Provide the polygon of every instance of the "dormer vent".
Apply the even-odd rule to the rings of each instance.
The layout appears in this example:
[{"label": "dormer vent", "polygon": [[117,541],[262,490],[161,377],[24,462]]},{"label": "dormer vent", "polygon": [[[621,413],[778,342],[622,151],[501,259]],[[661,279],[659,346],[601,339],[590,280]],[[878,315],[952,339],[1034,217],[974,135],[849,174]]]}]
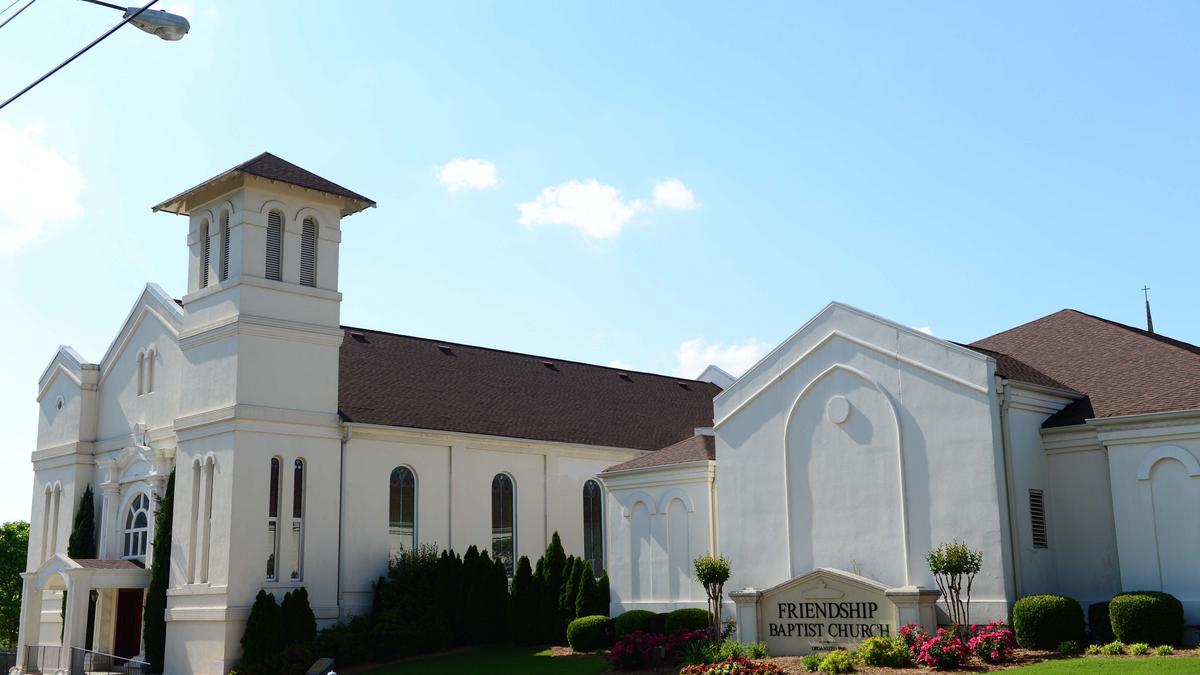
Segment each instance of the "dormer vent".
[{"label": "dormer vent", "polygon": [[619,372],[618,375],[620,378],[628,382],[632,382],[632,380],[631,376],[627,373],[623,372]]},{"label": "dormer vent", "polygon": [[448,345],[440,344],[436,347],[444,354],[449,355],[453,355],[453,349]]},{"label": "dormer vent", "polygon": [[542,365],[546,368],[553,371],[558,371],[558,367],[554,362],[550,361],[542,361]]},{"label": "dormer vent", "polygon": [[676,385],[685,390],[691,391],[691,387],[690,387],[689,383],[681,381],[676,381]]}]

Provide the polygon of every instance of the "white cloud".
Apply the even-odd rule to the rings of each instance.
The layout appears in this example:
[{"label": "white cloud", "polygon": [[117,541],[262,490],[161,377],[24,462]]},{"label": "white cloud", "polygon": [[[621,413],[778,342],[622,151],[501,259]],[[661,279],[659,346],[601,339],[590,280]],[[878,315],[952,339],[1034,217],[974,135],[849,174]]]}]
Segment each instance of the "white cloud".
[{"label": "white cloud", "polygon": [[544,188],[535,200],[516,205],[521,215],[518,222],[527,228],[545,225],[566,225],[576,229],[587,238],[599,239],[616,237],[634,216],[646,207],[642,200],[624,201],[615,188],[591,178],[583,181],[574,180],[555,186]]},{"label": "white cloud", "polygon": [[486,160],[471,158],[456,158],[437,168],[437,176],[439,181],[443,183],[450,193],[454,193],[464,189],[479,190],[488,189],[496,186],[498,182],[495,164]]},{"label": "white cloud", "polygon": [[12,252],[37,239],[47,223],[78,218],[84,214],[78,198],[85,184],[78,164],[43,144],[43,123],[37,121],[22,129],[0,121],[0,192],[0,253]]},{"label": "white cloud", "polygon": [[933,335],[933,332],[931,326],[922,326],[920,327],[913,327],[913,329],[919,332],[924,333],[928,335]]},{"label": "white cloud", "polygon": [[720,343],[709,343],[703,338],[694,338],[683,342],[677,350],[677,365],[674,372],[680,376],[692,378],[699,376],[708,365],[714,364],[736,377],[742,374],[761,359],[770,349],[770,345],[755,338],[750,338],[741,342],[727,345]]},{"label": "white cloud", "polygon": [[676,210],[693,210],[698,206],[692,191],[680,179],[670,178],[658,182],[654,185],[653,194],[653,205]]}]

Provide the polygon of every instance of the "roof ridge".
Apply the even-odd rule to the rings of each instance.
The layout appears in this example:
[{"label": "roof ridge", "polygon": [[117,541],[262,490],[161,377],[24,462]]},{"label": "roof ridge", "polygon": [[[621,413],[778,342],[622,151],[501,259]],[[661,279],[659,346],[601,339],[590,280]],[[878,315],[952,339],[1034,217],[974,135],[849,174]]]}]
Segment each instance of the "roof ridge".
[{"label": "roof ridge", "polygon": [[1200,356],[1200,346],[1196,345],[1164,335],[1119,322],[1078,310],[1071,309],[1066,311],[1071,311],[1094,320],[1100,321],[1142,336],[1150,338],[1176,348],[1182,349],[1195,355]]},{"label": "roof ridge", "polygon": [[531,358],[608,370],[619,373],[623,373],[643,375],[679,382],[693,383],[712,386],[721,389],[715,383],[683,377],[604,365],[575,360],[491,347],[483,346],[406,334],[383,330],[341,325],[340,328],[346,331],[364,331],[404,338],[424,341],[435,344],[443,344]]},{"label": "roof ridge", "polygon": [[1054,312],[1038,317],[1017,325],[1005,329],[996,333],[983,337],[972,342],[964,346],[973,346],[990,339],[1025,327],[1043,320],[1055,315],[1065,312],[1073,312],[1082,313],[1069,308],[1064,308]]}]

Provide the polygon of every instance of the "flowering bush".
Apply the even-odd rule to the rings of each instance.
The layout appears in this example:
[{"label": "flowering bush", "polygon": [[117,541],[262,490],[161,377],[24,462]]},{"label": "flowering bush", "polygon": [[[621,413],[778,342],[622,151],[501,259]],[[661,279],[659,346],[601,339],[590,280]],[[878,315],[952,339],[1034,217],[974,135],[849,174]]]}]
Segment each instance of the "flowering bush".
[{"label": "flowering bush", "polygon": [[969,649],[981,660],[987,663],[1001,663],[1011,660],[1013,651],[1016,646],[1013,632],[1001,621],[994,621],[984,626],[971,625],[969,633],[971,636],[968,642]]},{"label": "flowering bush", "polygon": [[906,646],[913,659],[917,659],[920,650],[920,646],[930,637],[922,626],[911,623],[899,628],[899,632],[900,638]]},{"label": "flowering bush", "polygon": [[689,665],[680,671],[680,675],[784,675],[785,671],[778,665],[767,662],[757,662],[744,658],[730,658],[719,663]]},{"label": "flowering bush", "polygon": [[610,649],[606,657],[614,670],[644,668],[655,664],[655,653],[658,648],[662,648],[662,663],[677,663],[690,643],[707,640],[708,630],[698,630],[674,633],[670,635],[638,631],[622,636]]},{"label": "flowering bush", "polygon": [[955,668],[968,658],[969,654],[966,646],[956,632],[939,627],[936,636],[929,637],[920,643],[915,659],[918,663],[937,669],[946,669]]}]

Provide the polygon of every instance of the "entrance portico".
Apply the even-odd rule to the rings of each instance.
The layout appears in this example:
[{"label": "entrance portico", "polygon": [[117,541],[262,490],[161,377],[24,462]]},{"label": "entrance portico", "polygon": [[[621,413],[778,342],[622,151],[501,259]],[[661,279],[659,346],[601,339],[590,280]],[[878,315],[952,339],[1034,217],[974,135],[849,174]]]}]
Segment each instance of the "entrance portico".
[{"label": "entrance portico", "polygon": [[[30,666],[37,665],[39,672],[69,672],[72,649],[86,649],[89,613],[89,599],[93,590],[99,591],[95,614],[95,647],[102,651],[111,651],[118,639],[116,633],[122,622],[119,613],[136,611],[140,617],[141,603],[117,602],[121,590],[134,589],[142,593],[148,587],[150,571],[129,560],[72,559],[63,554],[54,554],[37,571],[22,574],[23,584],[19,644],[25,647],[18,655],[18,673],[28,672]],[[61,642],[53,635],[41,636],[43,596],[46,591],[65,591],[67,596]],[[140,636],[140,620],[137,626]]]}]

